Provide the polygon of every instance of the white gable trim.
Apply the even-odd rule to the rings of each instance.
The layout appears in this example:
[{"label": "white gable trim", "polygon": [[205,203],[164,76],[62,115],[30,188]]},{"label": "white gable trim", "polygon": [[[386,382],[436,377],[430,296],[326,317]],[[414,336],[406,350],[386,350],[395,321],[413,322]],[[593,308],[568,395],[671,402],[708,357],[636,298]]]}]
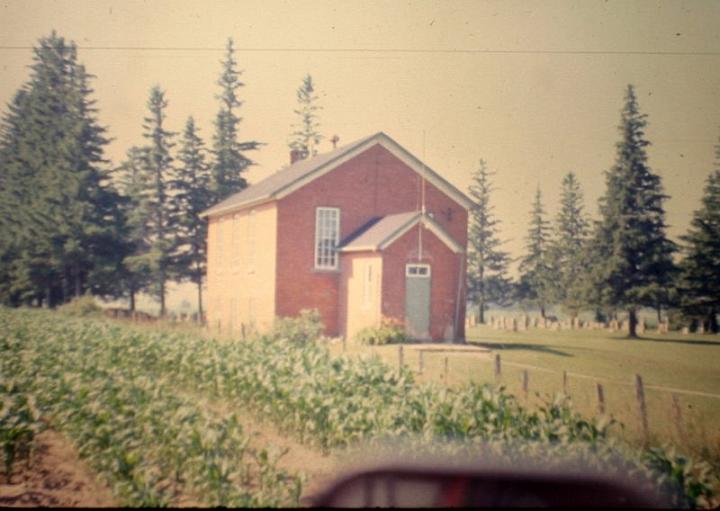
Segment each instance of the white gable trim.
[{"label": "white gable trim", "polygon": [[429,217],[418,212],[416,216],[411,217],[407,222],[399,227],[392,233],[375,246],[361,246],[341,248],[340,252],[382,251],[390,246],[412,228],[419,223],[429,230],[439,239],[452,251],[457,254],[464,253],[464,248],[448,234],[442,227]]},{"label": "white gable trim", "polygon": [[438,224],[431,218],[425,215],[422,219],[422,225],[424,226],[434,234],[447,246],[455,253],[458,254],[464,253],[464,248],[454,239]]},{"label": "white gable trim", "polygon": [[419,175],[452,198],[462,206],[469,210],[473,205],[472,201],[428,167],[388,136],[381,132],[363,143],[351,149],[342,155],[328,162],[307,175],[281,189],[273,195],[275,199],[281,199],[354,158],[378,143]]},{"label": "white gable trim", "polygon": [[214,218],[219,216],[223,216],[229,213],[234,212],[261,205],[265,203],[274,201],[276,199],[266,194],[265,196],[259,197],[251,201],[227,206],[221,209],[213,211],[206,210],[199,215],[200,219],[205,217]]}]

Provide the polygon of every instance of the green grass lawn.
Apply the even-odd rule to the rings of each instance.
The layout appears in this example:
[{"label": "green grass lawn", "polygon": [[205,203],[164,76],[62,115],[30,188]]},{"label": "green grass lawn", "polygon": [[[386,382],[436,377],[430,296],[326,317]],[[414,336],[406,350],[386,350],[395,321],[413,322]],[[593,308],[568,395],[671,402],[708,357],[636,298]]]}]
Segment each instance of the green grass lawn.
[{"label": "green grass lawn", "polygon": [[[641,432],[634,385],[635,374],[640,374],[644,382],[651,440],[654,444],[669,441],[686,449],[720,459],[720,336],[646,333],[642,339],[632,340],[624,338],[625,334],[599,330],[576,330],[554,331],[539,329],[517,332],[507,332],[482,326],[471,328],[467,333],[468,345],[489,348],[489,353],[437,349],[443,346],[404,345],[404,363],[418,372],[419,350],[424,350],[424,372],[417,375],[419,381],[444,382],[444,359],[448,358],[448,381],[450,385],[473,381],[481,383],[494,383],[494,356],[500,353],[502,364],[501,383],[519,398],[524,399],[521,382],[524,369],[529,373],[529,406],[537,406],[562,391],[563,371],[568,373],[568,393],[578,411],[584,415],[598,414],[597,383],[603,384],[607,414],[626,425],[618,434],[634,441],[639,440]],[[346,349],[348,355],[376,353],[391,364],[398,364],[398,345],[371,347],[348,343]],[[677,425],[671,392],[652,387],[664,387],[717,395],[716,397],[677,392],[681,411],[680,430]],[[336,344],[331,347],[334,353],[342,353],[342,345]]]}]

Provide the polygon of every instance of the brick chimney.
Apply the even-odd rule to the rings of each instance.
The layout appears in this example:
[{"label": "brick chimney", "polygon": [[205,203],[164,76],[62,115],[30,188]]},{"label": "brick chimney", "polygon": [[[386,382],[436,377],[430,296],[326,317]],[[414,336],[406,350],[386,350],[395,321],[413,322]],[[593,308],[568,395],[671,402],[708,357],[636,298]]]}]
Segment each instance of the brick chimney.
[{"label": "brick chimney", "polygon": [[300,160],[305,159],[306,155],[304,151],[300,149],[292,149],[290,153],[290,164],[294,164],[296,162]]}]

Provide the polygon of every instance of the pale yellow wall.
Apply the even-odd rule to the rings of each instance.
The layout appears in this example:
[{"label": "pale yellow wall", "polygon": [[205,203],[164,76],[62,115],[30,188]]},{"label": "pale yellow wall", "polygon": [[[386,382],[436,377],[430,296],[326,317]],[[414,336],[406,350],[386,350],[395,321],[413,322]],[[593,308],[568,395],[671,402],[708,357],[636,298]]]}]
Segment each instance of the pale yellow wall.
[{"label": "pale yellow wall", "polygon": [[210,219],[208,237],[208,323],[211,328],[240,333],[242,325],[262,331],[271,327],[275,317],[275,276],[277,220],[277,210],[274,202]]},{"label": "pale yellow wall", "polygon": [[[364,327],[379,325],[381,318],[381,289],[382,257],[377,255],[358,256],[343,258],[342,264],[347,264],[351,266],[344,270],[346,281],[344,287],[346,304],[343,308],[347,315],[346,322],[346,338],[350,341],[354,340],[355,334]],[[370,268],[371,275],[367,275]]]}]

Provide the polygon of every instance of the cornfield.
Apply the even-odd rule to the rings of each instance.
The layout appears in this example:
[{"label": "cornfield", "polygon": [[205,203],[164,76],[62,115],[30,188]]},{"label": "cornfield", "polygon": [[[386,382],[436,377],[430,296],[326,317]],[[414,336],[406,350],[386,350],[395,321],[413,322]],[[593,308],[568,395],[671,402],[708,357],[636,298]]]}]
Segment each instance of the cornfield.
[{"label": "cornfield", "polygon": [[622,443],[612,435],[613,422],[605,418],[586,419],[575,413],[563,395],[535,411],[527,410],[501,387],[470,385],[454,388],[414,382],[412,372],[389,367],[376,358],[333,358],[321,341],[293,339],[280,331],[245,342],[222,342],[186,334],[142,331],[107,321],[71,318],[50,312],[0,310],[1,392],[25,395],[38,414],[69,436],[96,471],[105,478],[122,501],[130,505],[171,505],[179,495],[192,495],[207,505],[244,506],[296,506],[301,493],[301,477],[278,469],[270,450],[252,450],[235,416],[218,417],[201,408],[193,396],[218,399],[268,421],[299,440],[323,450],[396,439],[433,449],[490,449],[508,458],[520,454],[554,462],[573,455],[606,470],[622,469],[652,482],[678,506],[702,507],[710,504],[718,478],[707,463],[687,458],[668,448],[641,449]]}]

